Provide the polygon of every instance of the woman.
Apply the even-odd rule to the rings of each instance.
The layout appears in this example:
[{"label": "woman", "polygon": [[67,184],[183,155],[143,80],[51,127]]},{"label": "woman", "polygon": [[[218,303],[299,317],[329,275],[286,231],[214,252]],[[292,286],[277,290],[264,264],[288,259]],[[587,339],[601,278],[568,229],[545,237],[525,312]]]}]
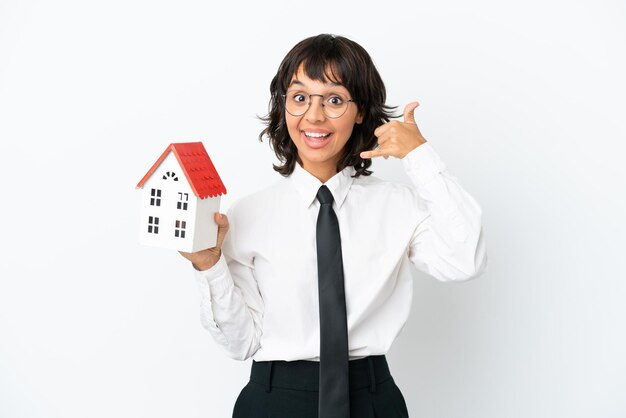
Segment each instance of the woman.
[{"label": "woman", "polygon": [[[404,108],[404,121],[389,122],[392,108],[385,104],[387,91],[369,55],[360,45],[343,37],[323,34],[302,40],[285,56],[270,86],[270,107],[260,139],[267,135],[281,164],[273,168],[284,177],[271,186],[233,203],[227,215],[214,214],[219,229],[217,247],[191,254],[181,253],[194,264],[202,298],[202,323],[226,354],[241,361],[253,357],[251,378],[238,397],[232,417],[329,418],[408,417],[404,398],[392,377],[384,356],[408,319],[412,296],[411,264],[440,280],[467,280],[484,271],[487,258],[481,232],[481,209],[475,201],[459,184],[418,129],[413,114],[418,102],[410,103]],[[413,186],[389,182],[370,176],[371,157],[400,158]]]}]

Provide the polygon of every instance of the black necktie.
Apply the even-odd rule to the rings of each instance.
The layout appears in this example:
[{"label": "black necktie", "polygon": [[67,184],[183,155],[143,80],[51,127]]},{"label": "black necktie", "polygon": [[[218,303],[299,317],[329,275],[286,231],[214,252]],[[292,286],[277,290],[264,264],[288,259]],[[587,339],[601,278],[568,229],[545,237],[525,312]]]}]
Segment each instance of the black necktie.
[{"label": "black necktie", "polygon": [[317,228],[316,232],[319,296],[320,330],[320,357],[319,418],[350,418],[349,401],[348,348],[347,322],[341,244],[339,227],[336,215],[332,208],[333,196],[326,186],[322,184],[316,196],[320,203],[320,208],[317,220]]}]

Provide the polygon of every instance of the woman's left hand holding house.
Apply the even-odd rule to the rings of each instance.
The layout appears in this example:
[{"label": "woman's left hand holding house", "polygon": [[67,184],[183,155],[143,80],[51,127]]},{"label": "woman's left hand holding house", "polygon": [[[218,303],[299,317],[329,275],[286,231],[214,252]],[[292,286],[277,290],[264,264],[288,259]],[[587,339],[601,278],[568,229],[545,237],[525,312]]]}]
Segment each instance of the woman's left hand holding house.
[{"label": "woman's left hand holding house", "polygon": [[215,221],[218,226],[218,233],[216,246],[211,248],[195,252],[196,253],[190,253],[179,251],[181,255],[190,261],[196,269],[201,271],[210,269],[212,267],[219,261],[221,254],[221,246],[228,231],[229,225],[228,219],[226,215],[216,212],[214,216]]}]

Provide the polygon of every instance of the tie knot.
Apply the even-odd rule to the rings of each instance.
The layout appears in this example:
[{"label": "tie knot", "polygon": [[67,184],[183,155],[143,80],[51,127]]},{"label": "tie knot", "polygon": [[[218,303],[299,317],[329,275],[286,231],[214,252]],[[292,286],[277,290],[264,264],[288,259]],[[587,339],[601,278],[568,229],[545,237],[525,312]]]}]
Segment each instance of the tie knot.
[{"label": "tie knot", "polygon": [[332,204],[334,199],[330,191],[329,190],[326,185],[322,185],[318,191],[317,196],[316,196],[321,205],[328,204]]}]

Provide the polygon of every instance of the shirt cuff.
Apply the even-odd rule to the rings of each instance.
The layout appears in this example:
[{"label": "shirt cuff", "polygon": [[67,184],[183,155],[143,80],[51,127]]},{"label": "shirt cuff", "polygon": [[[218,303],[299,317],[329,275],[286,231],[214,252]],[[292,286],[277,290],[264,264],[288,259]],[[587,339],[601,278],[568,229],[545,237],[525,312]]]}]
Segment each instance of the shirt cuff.
[{"label": "shirt cuff", "polygon": [[436,177],[440,173],[447,169],[445,164],[429,142],[425,142],[408,153],[402,160],[405,170],[417,187],[424,186]]},{"label": "shirt cuff", "polygon": [[194,269],[197,278],[209,288],[211,295],[215,296],[222,295],[228,292],[234,285],[223,253],[223,251],[217,263],[207,270],[200,271]]}]

